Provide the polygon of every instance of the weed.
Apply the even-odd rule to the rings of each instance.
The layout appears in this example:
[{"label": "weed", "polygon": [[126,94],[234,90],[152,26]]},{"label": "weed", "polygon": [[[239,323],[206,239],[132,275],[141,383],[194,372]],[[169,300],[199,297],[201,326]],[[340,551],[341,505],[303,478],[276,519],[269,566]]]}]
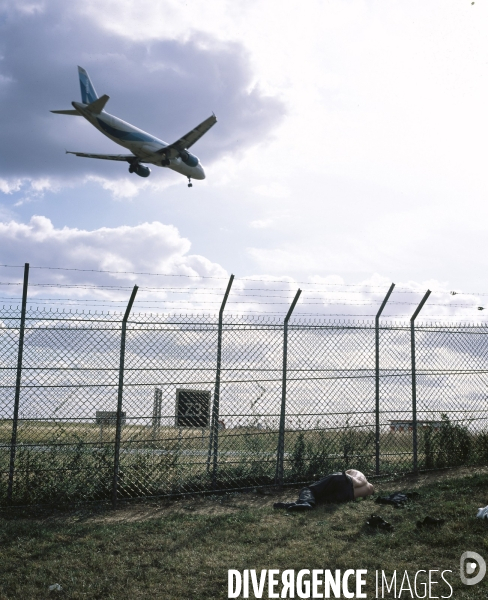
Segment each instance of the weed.
[{"label": "weed", "polygon": [[476,437],[471,434],[466,426],[460,423],[452,423],[447,414],[442,414],[440,427],[435,428],[430,424],[421,428],[420,447],[424,455],[424,467],[428,469],[459,466],[472,462],[476,462],[476,452],[474,452],[476,445]]},{"label": "weed", "polygon": [[[277,431],[248,428],[230,429],[219,434],[218,467],[216,478],[207,472],[208,439],[201,431],[162,429],[155,434],[153,428],[123,433],[120,460],[120,477],[119,494],[123,497],[170,495],[180,493],[244,488],[273,484],[276,470]],[[18,505],[56,504],[107,499],[111,497],[114,457],[113,431],[103,439],[98,429],[71,425],[58,428],[55,437],[49,438],[44,427],[31,431],[30,443],[22,442],[17,447],[12,501]],[[328,473],[355,468],[369,475],[374,469],[374,432],[364,427],[353,427],[348,422],[342,430],[306,430],[285,432],[284,477],[287,483],[304,483],[316,480]],[[467,465],[486,464],[488,457],[488,432],[473,433],[462,422],[453,422],[444,414],[440,427],[419,427],[419,468],[430,469]],[[391,472],[407,472],[412,470],[412,438],[411,431],[385,435],[380,438],[380,464],[382,475]],[[10,448],[6,443],[0,450],[0,505],[5,505],[9,468]],[[96,437],[88,435],[89,431],[98,433]]]},{"label": "weed", "polygon": [[[272,509],[272,502],[282,497],[271,498],[267,504],[255,504],[256,496],[240,494],[234,497],[221,509],[218,496],[204,500],[192,500],[190,506],[197,508],[189,512],[184,501],[156,506],[152,515],[148,506],[143,507],[144,518],[130,519],[131,513],[112,513],[91,515],[86,511],[59,513],[48,519],[4,516],[0,521],[0,545],[2,556],[1,598],[32,600],[48,597],[47,587],[57,581],[63,588],[62,596],[69,599],[128,598],[149,600],[163,598],[200,598],[204,600],[227,598],[228,570],[260,569],[331,569],[366,569],[366,597],[375,598],[375,571],[381,569],[391,578],[393,571],[411,576],[421,570],[435,569],[434,576],[442,570],[453,588],[452,597],[462,600],[485,600],[488,588],[486,579],[476,586],[462,586],[459,576],[459,560],[466,547],[483,555],[487,552],[486,525],[475,517],[477,506],[486,499],[487,474],[459,479],[448,479],[419,488],[420,495],[407,510],[399,511],[387,506],[378,506],[371,500],[331,506],[319,506],[309,514],[289,515]],[[432,513],[432,505],[448,522],[438,531],[417,530],[415,522]],[[378,512],[395,527],[392,534],[370,529],[365,524],[371,513]],[[438,576],[432,595],[448,597],[451,591]],[[381,489],[382,495],[403,487],[406,482],[397,482]],[[421,572],[416,583],[421,584],[425,573]]]}]

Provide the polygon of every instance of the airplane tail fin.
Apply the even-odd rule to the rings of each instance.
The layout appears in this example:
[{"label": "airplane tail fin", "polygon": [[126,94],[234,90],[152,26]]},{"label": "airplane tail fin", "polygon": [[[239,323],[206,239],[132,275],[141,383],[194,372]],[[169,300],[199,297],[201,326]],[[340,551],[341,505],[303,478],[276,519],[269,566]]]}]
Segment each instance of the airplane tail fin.
[{"label": "airplane tail fin", "polygon": [[82,102],[85,104],[91,104],[97,100],[98,96],[88,75],[86,71],[82,67],[78,66]]}]

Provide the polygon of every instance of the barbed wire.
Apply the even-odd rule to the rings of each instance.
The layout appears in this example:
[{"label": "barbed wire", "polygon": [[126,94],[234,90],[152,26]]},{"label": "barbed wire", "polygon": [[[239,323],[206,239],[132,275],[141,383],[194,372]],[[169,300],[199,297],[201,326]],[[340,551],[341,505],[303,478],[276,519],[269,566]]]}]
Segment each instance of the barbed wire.
[{"label": "barbed wire", "polygon": [[[228,281],[229,277],[223,277],[196,275],[160,273],[121,271],[117,271],[93,269],[64,268],[60,267],[34,266],[30,265],[29,269],[59,270],[66,271],[115,274],[140,275],[174,277],[194,278],[201,279],[212,279]],[[306,283],[312,285],[340,285],[349,287],[357,287],[364,284],[340,284],[321,282],[309,282],[292,280],[290,283]],[[253,279],[244,277],[239,280],[244,281],[263,282],[268,283],[270,282],[285,283],[289,281],[286,279]],[[12,265],[0,264],[0,267],[9,268],[24,268],[24,265]],[[382,290],[384,286],[368,286],[369,287],[376,287]]]},{"label": "barbed wire", "polygon": [[[85,305],[102,306],[111,306],[120,305],[121,308],[125,308],[127,304],[127,300],[91,299],[69,298],[27,298],[27,304],[33,304],[44,305],[50,303],[73,306],[74,305],[87,306]],[[171,305],[167,307],[173,310],[180,309],[188,309],[192,307],[187,305],[195,305],[196,308],[206,304],[216,308],[222,303],[218,302],[201,301],[193,299],[187,299],[170,300],[166,299],[156,300],[149,300],[137,299],[136,304],[148,308],[162,309],[162,304]],[[351,303],[347,304],[331,302],[324,303],[310,302],[302,302],[296,306],[298,311],[301,306],[321,306],[325,309],[330,306],[371,306],[371,303]],[[254,306],[258,304],[262,306],[269,306],[276,305],[287,306],[291,303],[279,302],[264,302],[258,303],[254,301],[249,302],[239,301],[228,301],[227,306],[232,305],[249,305]],[[482,307],[471,307],[464,305],[454,305],[430,304],[425,307],[434,306],[448,308],[452,307],[461,308],[471,308],[479,311],[485,309]],[[22,298],[16,297],[0,297],[0,302],[11,301],[20,302]],[[187,306],[178,307],[170,306],[176,303],[185,303]],[[437,315],[442,316],[457,317],[461,315],[455,313],[448,315]],[[393,304],[414,305],[413,303],[390,303]],[[148,304],[158,304],[161,306],[145,306]],[[377,316],[373,313],[370,315],[360,315],[363,316]],[[346,316],[346,313],[341,313],[341,316]],[[204,310],[211,310],[209,307]],[[355,317],[355,312],[351,314]]]},{"label": "barbed wire", "polygon": [[[29,287],[44,287],[82,289],[100,289],[123,290],[132,290],[133,286],[107,285],[66,284],[50,283],[29,283]],[[150,287],[140,286],[138,289],[146,291],[175,291],[179,290],[184,291],[190,290],[195,291],[202,290],[218,290],[214,294],[223,294],[225,288],[221,287],[217,288],[185,287]],[[364,290],[340,290],[336,291],[332,290],[320,290],[314,289],[313,292],[359,294],[379,294],[379,292]],[[280,288],[271,290],[268,288],[254,288],[240,289],[233,287],[230,293],[254,291],[277,291],[288,292],[293,290]],[[22,286],[23,282],[0,282],[0,285],[13,286]],[[414,293],[421,293],[415,290],[407,290],[406,287],[403,291],[395,289],[395,293],[407,294]],[[302,289],[302,292],[306,292],[306,289]],[[452,292],[441,292],[450,294]],[[432,292],[435,293],[442,293],[440,292]]]},{"label": "barbed wire", "polygon": [[[117,271],[94,269],[65,268],[59,267],[37,266],[29,265],[29,269],[57,270],[79,272],[101,273],[114,274],[137,275],[192,278],[203,279],[213,279],[217,280],[228,281],[229,277],[222,277],[199,275],[176,274],[168,273],[135,272],[129,271]],[[349,287],[366,287],[384,290],[388,284],[377,285],[365,284],[357,284],[335,283],[322,282],[300,281],[292,278],[288,279],[259,279],[243,277],[238,281],[248,281],[266,283],[295,283],[311,285],[323,285]],[[0,267],[9,268],[24,268],[24,265],[12,265],[0,264]],[[410,288],[397,288],[402,289],[410,291]]]},{"label": "barbed wire", "polygon": [[[311,317],[321,318],[342,317],[347,319],[366,318],[376,318],[376,313],[352,313],[302,312],[297,310],[292,314],[292,319],[304,317]],[[166,308],[161,314],[166,315],[192,317],[197,316],[201,314],[205,316],[219,316],[217,312],[209,308],[181,306],[170,307],[171,313]],[[422,314],[418,319],[418,323],[424,320],[454,319],[459,320],[469,320],[473,325],[473,315],[456,315],[458,314],[441,315],[437,314],[431,315]],[[265,311],[246,310],[242,316],[251,315],[266,317],[285,317],[285,312]],[[83,305],[84,310],[73,312],[64,312],[62,308],[60,313],[57,308],[52,312],[55,314],[64,314],[72,316],[74,314],[106,314],[103,312],[98,313],[95,309],[93,313],[85,313],[89,306]],[[410,320],[410,314],[382,314],[382,320],[395,319]],[[123,314],[125,306],[121,307],[117,307],[102,304],[95,307],[97,309],[105,307],[115,309],[120,308],[120,312],[107,311],[107,314]],[[161,307],[144,306],[143,310],[162,310]],[[173,311],[195,311],[190,313],[175,315]],[[238,316],[232,313],[226,313],[226,318],[230,318]],[[136,310],[132,312],[132,316],[137,316],[139,314]],[[67,305],[66,308],[77,305]],[[478,318],[487,315],[477,315]],[[3,305],[4,310],[7,307]]]},{"label": "barbed wire", "polygon": [[[277,283],[299,284],[316,286],[317,285],[333,287],[360,288],[368,288],[365,290],[356,291],[352,290],[344,290],[344,292],[351,293],[381,293],[367,290],[375,290],[373,289],[384,291],[387,289],[387,284],[375,285],[365,283],[351,284],[342,283],[302,281],[291,279],[259,279],[243,277],[236,280],[242,282]],[[30,266],[29,269],[50,270],[76,272],[99,273],[119,275],[140,275],[170,277],[177,277],[195,279],[206,279],[228,281],[228,277],[222,277],[199,275],[126,271],[116,271],[96,269],[86,269],[40,266]],[[81,289],[130,289],[130,286],[94,286],[70,284],[37,284],[33,283],[29,286],[64,287],[69,287]],[[487,292],[462,292],[442,290],[431,290],[432,293],[439,294],[464,295],[488,296]],[[407,288],[398,286],[394,289],[395,293],[421,293],[426,290]],[[1,264],[0,267],[7,268],[24,268],[24,265],[13,265]],[[22,285],[22,282],[5,282],[0,285]],[[168,290],[168,288],[147,288],[148,291]],[[315,292],[320,291],[331,293],[331,290],[320,290],[314,289]],[[259,291],[270,291],[267,289],[259,289]],[[290,291],[288,290],[275,290],[278,291]]]},{"label": "barbed wire", "polygon": [[[33,299],[28,299],[27,302],[36,303],[57,302],[55,303],[74,302],[85,302],[98,303],[105,302],[123,304],[124,306],[128,303],[124,300],[115,300],[101,299],[101,300],[58,298],[37,298]],[[221,302],[200,301],[195,299],[184,300],[186,299],[170,300],[166,299],[156,300],[135,300],[138,304],[150,302],[169,303],[179,302],[220,306]],[[261,305],[284,305],[288,306],[291,302],[262,302]],[[249,302],[241,301],[233,301],[229,300],[226,304],[258,304],[254,301]],[[323,303],[309,302],[301,302],[300,305],[324,305]],[[365,306],[371,303],[359,303],[355,304],[351,303],[352,306]],[[7,297],[2,299],[9,300],[17,300],[20,298],[11,298]],[[336,304],[343,305],[342,303],[327,303],[330,304]]]},{"label": "barbed wire", "polygon": [[[114,300],[107,299],[65,298],[60,297],[54,298],[34,297],[27,300],[30,304],[52,303],[88,303],[95,304],[106,303],[126,305],[126,299]],[[371,302],[341,302],[349,299],[334,299],[330,300],[311,297],[312,298],[300,300],[299,306],[308,306],[315,305],[324,307],[337,305],[346,306],[373,306],[378,304]],[[137,299],[138,304],[156,303],[163,304],[170,304],[175,302],[202,305],[214,305],[219,306],[221,302],[202,301],[197,298],[183,299],[181,298],[177,300],[167,299],[153,299],[149,300]],[[484,307],[476,306],[471,306],[464,304],[428,303],[427,307],[432,306],[448,308],[471,308],[479,311],[484,310]],[[254,301],[247,302],[243,299],[232,298],[228,300],[228,304],[257,304],[258,302]],[[418,306],[418,302],[406,302],[390,301],[387,306],[393,305]],[[291,298],[286,302],[259,302],[260,305],[290,305]],[[260,298],[281,298],[284,296],[247,295],[245,298],[251,297]],[[20,297],[0,297],[0,301],[19,301]],[[311,302],[307,300],[321,300],[321,302]]]},{"label": "barbed wire", "polygon": [[[28,298],[27,302],[31,304],[40,304],[53,303],[62,304],[66,303],[77,304],[89,303],[99,305],[118,304],[126,306],[126,300],[94,299],[66,298]],[[138,304],[156,303],[163,304],[171,304],[175,302],[199,305],[210,305],[219,306],[222,302],[201,301],[197,299],[180,299],[176,300],[166,299],[154,300],[156,299],[149,300],[137,299]],[[351,302],[347,304],[340,302],[315,302],[301,301],[298,306],[311,306],[313,305],[326,307],[338,305],[341,306],[373,306],[374,304],[370,302],[356,303]],[[291,302],[262,302],[238,300],[228,300],[228,304],[237,304],[242,305],[249,304],[253,305],[258,304],[265,306],[272,305],[284,305],[288,306]],[[463,304],[447,304],[431,303],[426,306],[433,306],[449,308],[453,307],[458,308],[471,308],[479,311],[484,309],[484,307],[476,306],[471,307]],[[391,302],[390,305],[394,305],[417,306],[418,303],[398,302]],[[0,297],[0,301],[20,301],[20,297]],[[267,296],[255,296],[261,298]]]}]

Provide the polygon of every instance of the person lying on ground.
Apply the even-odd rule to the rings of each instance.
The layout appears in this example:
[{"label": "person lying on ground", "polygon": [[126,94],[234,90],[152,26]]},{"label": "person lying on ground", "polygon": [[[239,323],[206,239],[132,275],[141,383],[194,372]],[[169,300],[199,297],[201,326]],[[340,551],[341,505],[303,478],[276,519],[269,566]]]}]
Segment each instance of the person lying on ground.
[{"label": "person lying on ground", "polygon": [[372,495],[374,491],[373,485],[368,482],[364,474],[354,469],[350,469],[344,472],[332,474],[328,475],[316,482],[300,490],[299,496],[297,501],[293,503],[287,503],[279,502],[274,504],[273,507],[296,511],[309,510],[315,507],[316,503],[338,503],[352,501],[357,498]]},{"label": "person lying on ground", "polygon": [[368,482],[364,474],[356,469],[350,469],[344,472],[348,475],[352,482],[353,486],[354,495],[354,499],[360,497],[365,497],[374,494],[374,486]]}]

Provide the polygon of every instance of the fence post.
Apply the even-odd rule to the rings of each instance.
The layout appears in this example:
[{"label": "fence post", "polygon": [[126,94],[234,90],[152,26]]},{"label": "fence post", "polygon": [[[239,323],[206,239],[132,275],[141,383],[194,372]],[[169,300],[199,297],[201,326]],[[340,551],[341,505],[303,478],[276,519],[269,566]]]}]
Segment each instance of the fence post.
[{"label": "fence post", "polygon": [[161,428],[161,422],[162,400],[162,388],[155,388],[154,400],[153,407],[153,414],[152,421],[153,433],[155,433],[157,429]]},{"label": "fence post", "polygon": [[275,483],[281,485],[283,484],[284,469],[284,441],[285,423],[286,401],[287,367],[287,354],[288,332],[288,322],[292,314],[298,300],[301,294],[301,289],[298,290],[290,307],[284,321],[283,334],[283,358],[282,381],[282,391],[280,419],[277,453],[277,459],[275,479]]},{"label": "fence post", "polygon": [[380,475],[380,409],[379,372],[379,319],[390,296],[396,284],[392,283],[375,317],[375,440],[376,462],[376,475]]},{"label": "fence post", "polygon": [[220,386],[221,364],[222,340],[223,318],[223,314],[225,307],[232,285],[235,276],[231,274],[219,313],[217,352],[217,358],[216,375],[212,413],[210,436],[209,451],[207,463],[207,471],[209,468],[211,458],[213,454],[212,483],[212,488],[216,488],[216,481],[218,465],[218,446],[219,442],[218,437],[219,406],[220,400]]},{"label": "fence post", "polygon": [[124,370],[126,335],[127,322],[138,288],[135,284],[122,322],[121,340],[120,353],[119,376],[116,423],[116,430],[114,456],[114,466],[112,490],[112,503],[114,509],[117,503],[117,498],[119,474],[119,464],[121,433],[122,409],[123,392]]},{"label": "fence post", "polygon": [[431,293],[431,291],[427,290],[419,305],[412,316],[410,320],[411,344],[411,361],[412,383],[412,417],[413,439],[413,469],[414,473],[418,473],[418,450],[417,427],[417,408],[416,385],[416,373],[415,350],[415,328],[414,324],[415,320]]},{"label": "fence post", "polygon": [[29,263],[25,263],[24,270],[23,289],[21,315],[18,352],[14,406],[13,420],[10,452],[9,475],[7,494],[7,501],[8,505],[12,502],[13,482],[15,466],[15,460],[17,440],[18,415],[19,411],[20,394],[22,367],[25,325],[26,309],[28,287],[29,267]]}]

